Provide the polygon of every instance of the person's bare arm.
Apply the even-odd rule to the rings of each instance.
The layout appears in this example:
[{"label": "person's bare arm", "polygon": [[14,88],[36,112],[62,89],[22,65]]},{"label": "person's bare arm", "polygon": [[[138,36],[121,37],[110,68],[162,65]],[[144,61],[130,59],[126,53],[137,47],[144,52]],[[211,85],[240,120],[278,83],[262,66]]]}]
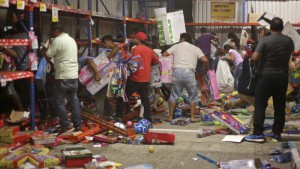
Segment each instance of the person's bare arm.
[{"label": "person's bare arm", "polygon": [[12,58],[17,58],[18,57],[16,52],[13,50],[9,48],[6,48],[2,46],[0,46],[0,51],[1,51],[8,55],[9,56],[14,57]]},{"label": "person's bare arm", "polygon": [[204,56],[203,55],[200,59],[200,60],[203,64],[206,72],[207,71],[209,70],[209,63],[208,59]]},{"label": "person's bare arm", "polygon": [[220,58],[227,61],[231,61],[234,62],[235,58],[234,59],[234,54],[232,53],[231,52],[229,57],[224,56]]},{"label": "person's bare arm", "polygon": [[89,65],[92,70],[94,74],[94,77],[96,81],[100,81],[101,77],[98,71],[97,66],[93,60],[93,59],[88,58],[85,60],[88,65]]},{"label": "person's bare arm", "polygon": [[170,56],[170,55],[166,50],[163,54],[164,57]]},{"label": "person's bare arm", "polygon": [[108,54],[107,58],[110,59],[116,55],[116,53],[118,53],[120,49],[120,47],[119,46],[115,46],[117,47],[113,48],[109,55]]},{"label": "person's bare arm", "polygon": [[254,63],[259,61],[261,58],[262,54],[257,52],[254,52],[254,53],[251,58],[251,62],[255,62]]}]

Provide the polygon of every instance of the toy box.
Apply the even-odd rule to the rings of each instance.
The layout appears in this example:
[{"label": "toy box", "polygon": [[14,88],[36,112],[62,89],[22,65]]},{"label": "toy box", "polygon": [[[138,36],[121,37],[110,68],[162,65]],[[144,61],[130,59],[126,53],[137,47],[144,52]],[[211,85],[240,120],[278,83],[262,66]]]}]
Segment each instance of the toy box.
[{"label": "toy box", "polygon": [[161,76],[161,82],[164,83],[172,83],[173,69],[174,65],[173,56],[169,56],[167,57],[163,57],[159,58],[159,59],[161,63],[161,71],[162,69]]},{"label": "toy box", "polygon": [[30,163],[40,168],[42,168],[58,166],[60,165],[62,161],[61,159],[54,156],[48,155],[28,155],[28,159]]},{"label": "toy box", "polygon": [[0,129],[0,137],[11,137],[15,135],[19,132],[20,128],[19,130],[19,126],[5,126],[1,128]]},{"label": "toy box", "polygon": [[115,67],[115,63],[113,62],[108,63],[100,72],[99,72],[101,76],[101,80],[99,81],[95,81],[94,79],[90,81],[87,84],[86,82],[86,87],[89,92],[93,95],[97,93],[99,91],[105,86],[109,83],[110,71]]},{"label": "toy box", "polygon": [[175,140],[175,134],[167,133],[150,132],[147,132],[144,136],[145,143],[150,144],[174,144]]},{"label": "toy box", "polygon": [[118,141],[117,137],[113,136],[108,136],[101,134],[97,134],[99,135],[95,135],[93,138],[94,141],[97,141],[105,143],[117,143]]},{"label": "toy box", "polygon": [[56,143],[56,136],[54,135],[48,134],[50,135],[39,135],[33,136],[31,137],[33,141],[34,144],[37,145],[51,144]]},{"label": "toy box", "polygon": [[229,114],[226,113],[221,110],[216,110],[212,113],[212,117],[219,121],[220,122],[224,124],[233,131],[238,134],[244,134],[249,132],[249,129],[238,121],[233,117]]},{"label": "toy box", "polygon": [[28,143],[30,141],[30,137],[29,134],[23,133],[19,132],[21,133],[16,134],[15,136],[5,137],[1,137],[1,142],[4,143],[12,144],[23,143]]},{"label": "toy box", "polygon": [[78,167],[84,167],[84,164],[89,163],[91,160],[92,162],[92,153],[90,150],[83,148],[85,147],[79,146],[68,146],[70,147],[66,147],[64,151],[62,151],[63,158],[65,161],[65,165],[67,168]]},{"label": "toy box", "polygon": [[0,164],[0,168],[18,168],[27,161],[28,157],[27,154],[15,155],[17,154],[10,154],[1,159]]},{"label": "toy box", "polygon": [[161,87],[162,85],[161,80],[160,69],[160,65],[153,65],[151,68],[151,83],[150,81],[151,87],[156,88]]},{"label": "toy box", "polygon": [[0,148],[0,158],[2,158],[7,155],[9,151],[8,152],[8,148],[4,147],[6,148]]}]

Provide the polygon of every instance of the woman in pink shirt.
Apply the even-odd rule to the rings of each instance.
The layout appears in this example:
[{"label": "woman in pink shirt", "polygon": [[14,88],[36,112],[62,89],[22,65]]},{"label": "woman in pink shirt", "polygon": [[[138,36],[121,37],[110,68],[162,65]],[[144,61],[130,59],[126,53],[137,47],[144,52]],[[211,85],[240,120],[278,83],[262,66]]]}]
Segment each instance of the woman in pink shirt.
[{"label": "woman in pink shirt", "polygon": [[232,61],[234,64],[234,87],[236,91],[238,86],[238,81],[240,74],[241,76],[243,64],[243,59],[241,55],[229,45],[228,44],[224,46],[224,51],[225,49],[226,53],[229,53],[229,57],[224,56],[220,59],[229,60],[227,61]]}]

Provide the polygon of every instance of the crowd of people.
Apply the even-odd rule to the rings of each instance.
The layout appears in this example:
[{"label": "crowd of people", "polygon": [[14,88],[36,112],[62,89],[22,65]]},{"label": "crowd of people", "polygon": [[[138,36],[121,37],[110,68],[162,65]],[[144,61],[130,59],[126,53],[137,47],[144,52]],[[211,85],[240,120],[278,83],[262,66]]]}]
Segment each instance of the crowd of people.
[{"label": "crowd of people", "polygon": [[[171,54],[174,58],[174,67],[169,99],[169,114],[164,120],[169,122],[173,119],[173,115],[179,98],[183,95],[183,89],[187,91],[189,97],[188,101],[190,105],[191,122],[199,122],[195,115],[195,111],[197,104],[200,100],[198,93],[198,89],[202,82],[202,77],[209,69],[215,69],[219,59],[226,61],[232,66],[232,74],[234,78],[234,87],[239,93],[240,100],[224,102],[222,106],[227,107],[239,106],[244,103],[253,105],[255,109],[252,121],[254,128],[253,134],[246,137],[248,141],[262,142],[264,138],[263,131],[263,127],[268,99],[272,96],[274,101],[275,115],[273,130],[274,137],[279,139],[285,122],[285,110],[286,98],[285,94],[287,89],[288,81],[289,60],[294,49],[293,41],[289,37],[282,35],[283,25],[283,21],[279,18],[275,18],[271,21],[270,28],[271,34],[263,38],[256,45],[253,40],[248,40],[248,44],[241,46],[240,41],[234,33],[228,33],[229,40],[227,44],[220,46],[216,46],[218,57],[211,57],[211,45],[212,41],[218,41],[219,37],[212,33],[208,33],[205,28],[201,28],[201,35],[197,40],[193,42],[193,38],[187,33],[181,33],[179,42],[171,46],[158,50],[159,46],[157,37],[152,37],[153,42],[148,44],[148,37],[145,33],[141,32],[136,33],[132,38],[132,44],[129,50],[127,50],[117,44],[111,35],[107,35],[101,38],[104,47],[111,49],[108,59],[112,60],[119,55],[125,59],[131,56],[140,56],[143,64],[143,68],[138,68],[136,72],[129,76],[126,83],[125,93],[129,96],[136,92],[139,94],[144,109],[143,118],[152,121],[149,97],[150,92],[151,66],[160,64],[159,57],[167,57]],[[62,133],[74,127],[76,131],[80,130],[81,125],[80,110],[80,104],[77,96],[78,90],[78,73],[80,68],[86,65],[90,66],[96,81],[98,81],[102,78],[93,60],[94,57],[82,57],[78,58],[78,48],[74,39],[64,32],[63,23],[52,23],[50,31],[50,38],[48,46],[44,47],[43,54],[47,60],[54,60],[55,76],[53,91],[54,110],[60,118],[60,122]],[[97,107],[99,115],[111,118],[117,121],[122,121],[123,115],[128,111],[128,107],[122,98],[117,99],[116,111],[113,113],[108,113],[111,109],[110,104],[106,96],[107,86],[96,94],[96,103],[101,105],[102,109]],[[28,70],[28,60],[21,61],[26,50],[20,47],[8,48],[0,45],[0,52],[4,53],[17,63],[17,70]],[[6,87],[6,93],[12,97],[18,110],[23,111],[24,109],[20,98],[15,91],[13,82]],[[16,31],[11,38],[23,37],[24,30],[19,22],[16,22]],[[65,103],[66,96],[72,107],[72,124],[68,118]],[[207,100],[202,98],[202,103],[207,105]],[[202,94],[208,89],[200,88]],[[241,54],[241,50],[245,50],[247,54]]]}]

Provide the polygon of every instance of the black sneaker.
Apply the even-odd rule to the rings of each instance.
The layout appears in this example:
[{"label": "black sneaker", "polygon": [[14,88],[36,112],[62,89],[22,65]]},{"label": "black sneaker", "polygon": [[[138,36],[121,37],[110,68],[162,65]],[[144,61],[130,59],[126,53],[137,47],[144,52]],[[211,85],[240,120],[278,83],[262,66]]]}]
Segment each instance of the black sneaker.
[{"label": "black sneaker", "polygon": [[81,127],[75,127],[75,130],[73,131],[77,132],[81,131]]},{"label": "black sneaker", "polygon": [[61,127],[60,134],[72,131],[73,129],[74,131],[74,128],[72,124],[70,124],[67,126]]}]

